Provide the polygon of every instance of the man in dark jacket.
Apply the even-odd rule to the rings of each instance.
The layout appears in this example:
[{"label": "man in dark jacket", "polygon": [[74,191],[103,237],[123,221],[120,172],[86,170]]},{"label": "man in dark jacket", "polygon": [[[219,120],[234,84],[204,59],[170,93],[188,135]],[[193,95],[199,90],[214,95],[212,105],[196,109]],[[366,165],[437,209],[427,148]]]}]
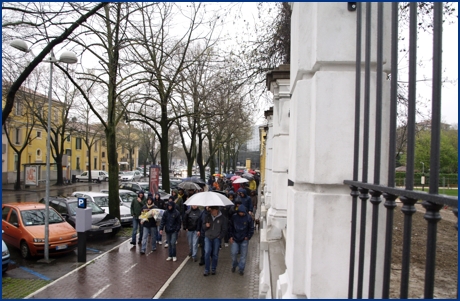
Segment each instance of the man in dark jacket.
[{"label": "man in dark jacket", "polygon": [[251,198],[247,193],[245,189],[241,188],[237,190],[238,195],[237,199],[239,199],[241,200],[241,204],[244,205],[250,215],[252,214],[253,210],[253,206]]},{"label": "man in dark jacket", "polygon": [[175,203],[171,198],[168,203],[167,209],[163,214],[160,226],[160,235],[163,235],[163,229],[165,230],[167,239],[169,245],[167,261],[177,261],[176,253],[176,249],[177,233],[180,229],[181,225],[181,220],[179,211],[175,207]]},{"label": "man in dark jacket", "polygon": [[[234,214],[231,218],[229,222],[229,241],[232,245],[231,246],[232,268],[232,272],[235,272],[237,266],[238,266],[240,275],[244,275],[245,266],[248,249],[248,245],[249,241],[252,237],[254,232],[254,226],[251,217],[247,214],[246,209],[244,205],[240,205],[237,210],[237,214]],[[237,257],[240,253],[239,263]]]},{"label": "man in dark jacket", "polygon": [[[218,257],[221,241],[225,237],[227,230],[227,222],[224,217],[219,210],[219,206],[210,206],[210,213],[205,217],[205,221],[203,226],[205,233],[205,267],[204,276],[208,276],[211,269],[211,274],[215,276],[218,261]],[[210,261],[212,256],[212,262]]]},{"label": "man in dark jacket", "polygon": [[196,262],[197,251],[198,247],[198,241],[200,234],[200,220],[201,210],[195,205],[193,205],[186,211],[183,222],[183,227],[187,232],[187,238],[189,246],[189,256],[191,256],[193,262]]},{"label": "man in dark jacket", "polygon": [[199,265],[201,266],[205,264],[205,251],[204,247],[205,243],[204,237],[205,238],[204,230],[205,230],[202,225],[205,223],[205,219],[206,217],[209,213],[209,207],[204,207],[206,208],[202,211],[201,212],[199,221],[200,225],[199,224],[200,231],[199,229],[200,234],[198,243],[199,243],[201,251],[201,255]]},{"label": "man in dark jacket", "polygon": [[132,217],[133,215],[133,224],[132,235],[132,239],[130,243],[134,245],[136,244],[136,236],[138,228],[139,228],[139,235],[138,244],[142,244],[143,231],[143,227],[140,226],[140,222],[139,215],[141,214],[143,206],[145,205],[144,194],[143,190],[138,193],[138,197],[135,201],[131,202],[131,207],[130,205],[131,213]]}]

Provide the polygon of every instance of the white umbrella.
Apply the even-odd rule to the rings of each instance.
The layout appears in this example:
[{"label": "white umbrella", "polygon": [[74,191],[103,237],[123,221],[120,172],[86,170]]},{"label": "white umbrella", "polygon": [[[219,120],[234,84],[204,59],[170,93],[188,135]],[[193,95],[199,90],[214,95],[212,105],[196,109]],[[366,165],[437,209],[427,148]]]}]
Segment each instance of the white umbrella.
[{"label": "white umbrella", "polygon": [[197,193],[191,196],[184,204],[189,206],[193,205],[200,206],[222,206],[233,205],[233,202],[229,200],[226,196],[215,192],[210,191],[206,192],[203,192]]},{"label": "white umbrella", "polygon": [[249,182],[249,180],[245,178],[239,178],[235,180],[232,182],[236,184],[239,183],[245,183]]},{"label": "white umbrella", "polygon": [[196,183],[187,181],[188,182],[182,182],[177,185],[180,188],[187,190],[201,190],[201,187],[197,184]]}]

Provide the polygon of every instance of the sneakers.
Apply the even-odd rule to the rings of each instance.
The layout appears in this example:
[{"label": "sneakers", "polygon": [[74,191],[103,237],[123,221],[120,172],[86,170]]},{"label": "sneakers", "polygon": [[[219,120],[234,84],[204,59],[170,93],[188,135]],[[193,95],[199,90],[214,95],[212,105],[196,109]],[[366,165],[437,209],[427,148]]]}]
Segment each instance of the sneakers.
[{"label": "sneakers", "polygon": [[130,244],[135,245],[135,242],[133,241],[131,241]]},{"label": "sneakers", "polygon": [[239,273],[242,277],[244,275],[244,271],[240,270]]},{"label": "sneakers", "polygon": [[224,244],[226,248],[227,247],[230,245],[227,243]]},{"label": "sneakers", "polygon": [[236,270],[236,267],[232,267],[231,271],[232,271],[233,274]]},{"label": "sneakers", "polygon": [[158,244],[162,245],[162,241],[157,241]]},{"label": "sneakers", "polygon": [[201,266],[205,265],[205,262],[201,262],[201,260],[199,264]]},{"label": "sneakers", "polygon": [[146,252],[142,251],[141,250],[140,255],[144,255],[145,253]]},{"label": "sneakers", "polygon": [[205,271],[203,275],[206,276],[210,275],[208,274],[210,273]]},{"label": "sneakers", "polygon": [[167,257],[166,261],[170,261],[174,258],[171,257]]},{"label": "sneakers", "polygon": [[211,272],[211,275],[215,275],[216,273],[215,269],[214,271],[213,269]]},{"label": "sneakers", "polygon": [[168,248],[168,243],[165,243],[164,246],[164,248]]},{"label": "sneakers", "polygon": [[138,241],[138,244],[142,244],[142,241]]},{"label": "sneakers", "polygon": [[177,261],[177,257],[173,257],[173,260],[174,262]]}]

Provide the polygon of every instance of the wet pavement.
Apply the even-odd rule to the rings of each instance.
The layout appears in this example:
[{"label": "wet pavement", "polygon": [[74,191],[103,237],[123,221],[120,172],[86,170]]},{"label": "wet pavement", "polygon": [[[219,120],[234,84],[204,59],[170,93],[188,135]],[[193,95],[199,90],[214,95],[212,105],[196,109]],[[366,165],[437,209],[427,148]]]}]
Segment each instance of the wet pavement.
[{"label": "wet pavement", "polygon": [[[243,276],[231,272],[231,262],[230,247],[222,247],[219,256],[219,261],[216,275],[203,276],[204,266],[199,266],[198,262],[193,262],[188,255],[188,248],[185,231],[181,231],[178,239],[177,250],[177,262],[167,261],[168,249],[157,243],[157,251],[151,251],[148,244],[146,255],[140,255],[140,245],[130,245],[130,238],[124,241],[120,240],[120,244],[103,253],[95,253],[90,256],[91,251],[87,251],[87,263],[77,263],[77,256],[71,256],[67,261],[68,272],[63,274],[62,270],[58,273],[52,273],[53,265],[42,264],[41,273],[50,275],[53,282],[25,298],[81,299],[92,298],[113,298],[117,299],[134,298],[257,298],[258,294],[259,274],[259,234],[256,232],[250,242],[245,272]],[[67,195],[77,190],[99,191],[108,187],[107,183],[95,184],[77,183],[60,188],[52,187],[49,195],[63,194]],[[2,197],[8,201],[16,199],[39,199],[45,195],[43,190],[14,192],[8,189],[3,189]]]}]

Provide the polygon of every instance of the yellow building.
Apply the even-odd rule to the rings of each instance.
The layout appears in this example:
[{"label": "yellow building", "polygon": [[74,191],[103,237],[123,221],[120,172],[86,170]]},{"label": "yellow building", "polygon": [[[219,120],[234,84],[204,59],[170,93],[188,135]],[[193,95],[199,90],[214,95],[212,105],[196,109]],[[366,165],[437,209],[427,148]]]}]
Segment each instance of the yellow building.
[{"label": "yellow building", "polygon": [[[20,180],[24,182],[25,169],[23,164],[41,166],[37,176],[38,180],[44,180],[46,175],[47,137],[48,100],[47,96],[25,88],[21,88],[16,95],[14,108],[6,122],[6,131],[2,127],[2,184],[15,183],[17,174],[17,164],[20,159]],[[67,121],[66,128],[62,143],[65,154],[62,161],[63,177],[70,180],[73,176],[89,169],[90,164],[92,170],[108,170],[107,152],[105,134],[100,125],[79,123],[72,119],[72,121]],[[61,135],[56,135],[52,132],[61,129],[64,122],[65,103],[52,99],[52,113],[51,117],[52,139],[57,139],[60,148]],[[132,162],[131,169],[137,168],[139,146],[127,147],[125,143],[120,143],[117,150],[119,161]],[[52,155],[50,159],[51,167],[50,180],[57,180],[57,166]],[[3,95],[5,96],[9,86],[3,84]],[[86,141],[91,145],[91,153],[88,152]],[[3,98],[2,107],[6,104]],[[50,151],[54,152],[53,144]],[[21,152],[19,156],[17,151]]]}]

